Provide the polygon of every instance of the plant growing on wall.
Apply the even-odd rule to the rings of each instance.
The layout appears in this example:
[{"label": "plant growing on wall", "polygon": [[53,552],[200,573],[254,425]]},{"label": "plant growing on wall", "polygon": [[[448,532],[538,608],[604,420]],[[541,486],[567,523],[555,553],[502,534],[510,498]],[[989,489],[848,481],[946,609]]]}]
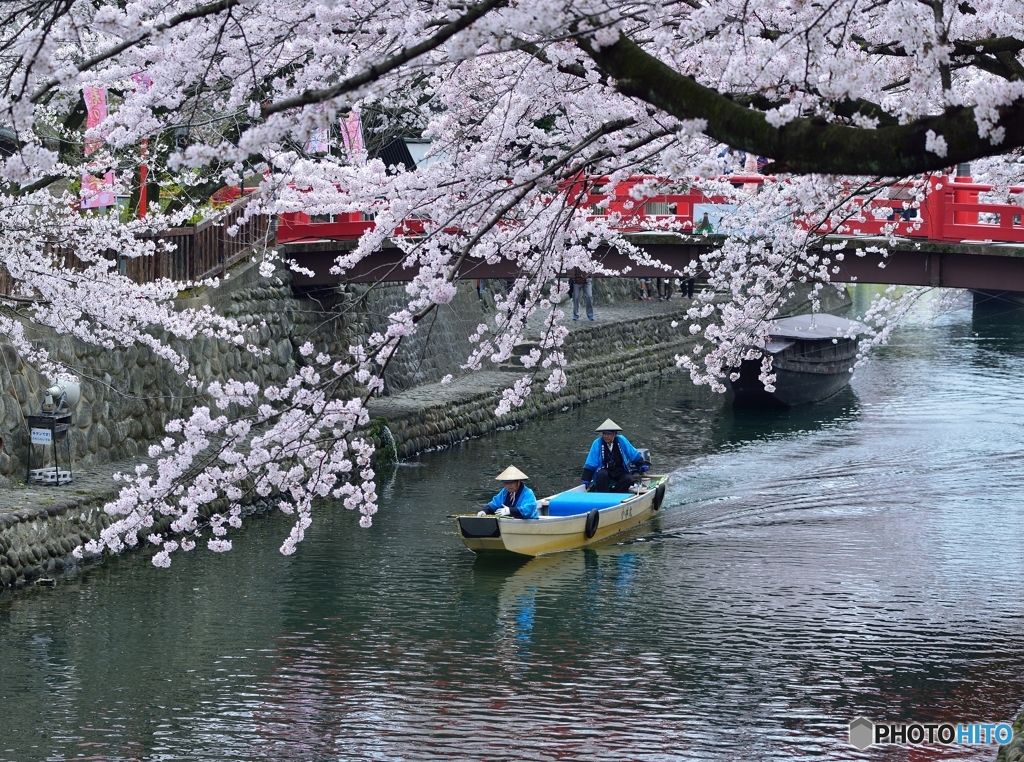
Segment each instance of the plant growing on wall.
[{"label": "plant growing on wall", "polygon": [[[211,550],[225,550],[245,491],[280,495],[280,508],[297,516],[283,552],[292,552],[309,523],[315,497],[339,497],[368,525],[376,505],[370,445],[355,433],[368,422],[363,398],[338,395],[343,381],[355,378],[369,394],[381,388],[381,369],[430,311],[454,297],[452,279],[467,256],[509,261],[521,274],[490,325],[480,325],[466,371],[509,359],[530,314],[543,312],[546,329],[536,351],[523,357],[524,376],[503,394],[496,415],[521,404],[541,376],[550,392],[565,385],[562,312],[544,284],[574,267],[605,274],[593,254],[603,241],[646,261],[617,231],[621,217],[597,214],[589,199],[635,174],[652,175],[635,200],[666,187],[693,187],[730,196],[736,210],[719,225],[727,241],[703,263],[714,287],[732,296],[725,305],[698,298],[682,330],[705,338],[683,362],[697,381],[714,385],[766,336],[765,325],[794,281],[825,281],[843,252],[811,253],[809,232],[792,224],[794,217],[841,225],[849,193],[875,194],[880,183],[911,177],[911,204],[923,199],[926,175],[967,160],[1000,184],[1021,180],[1024,137],[1024,6],[1017,0],[984,3],[902,0],[881,3],[688,0],[678,3],[535,0],[460,3],[402,0],[381,5],[360,0],[151,2],[24,0],[0,11],[0,119],[5,157],[0,166],[0,261],[18,286],[1,300],[0,327],[39,368],[55,374],[61,365],[25,340],[21,320],[31,320],[101,345],[146,343],[179,373],[190,374],[186,361],[147,329],[156,325],[183,339],[210,332],[259,352],[265,350],[226,319],[170,307],[183,283],[132,284],[120,276],[104,252],[147,257],[155,244],[140,234],[188,219],[193,207],[169,205],[138,221],[80,211],[66,184],[110,171],[130,197],[142,162],[159,178],[199,177],[209,190],[254,174],[263,177],[250,212],[371,213],[378,225],[335,265],[343,273],[414,217],[423,227],[396,240],[419,273],[408,288],[408,305],[390,316],[389,328],[339,358],[303,346],[303,370],[285,384],[261,389],[241,382],[205,385],[209,401],[170,427],[153,454],[162,456],[157,474],[134,473],[109,511],[119,518],[91,551],[149,540],[161,547],[156,563],[196,544],[202,507],[225,497],[230,506],[212,519]],[[312,138],[358,108],[402,134],[415,131],[431,140],[432,163],[399,171],[358,151],[345,154],[307,150]],[[766,157],[773,179],[756,192],[719,181],[722,173],[741,170],[739,151]],[[117,100],[102,123],[85,130],[83,88],[104,88]],[[156,515],[174,516],[172,535],[147,531]],[[53,254],[58,243],[79,257],[74,270]],[[102,147],[86,156],[85,140]]]}]

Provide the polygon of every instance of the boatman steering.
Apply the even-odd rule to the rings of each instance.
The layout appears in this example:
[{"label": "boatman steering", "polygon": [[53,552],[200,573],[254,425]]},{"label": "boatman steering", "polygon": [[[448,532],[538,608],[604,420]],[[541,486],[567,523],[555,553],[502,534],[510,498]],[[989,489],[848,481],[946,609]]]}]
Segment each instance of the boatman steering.
[{"label": "boatman steering", "polygon": [[640,453],[621,433],[622,429],[612,419],[607,419],[596,429],[602,435],[594,441],[584,465],[581,478],[584,486],[594,492],[629,492],[633,481],[631,471],[641,474],[647,471],[649,467]]},{"label": "boatman steering", "polygon": [[523,483],[529,477],[514,466],[510,466],[495,478],[503,482],[504,486],[484,509],[478,512],[477,516],[491,515],[524,519],[536,519],[538,515],[538,509],[536,499],[532,490]]}]

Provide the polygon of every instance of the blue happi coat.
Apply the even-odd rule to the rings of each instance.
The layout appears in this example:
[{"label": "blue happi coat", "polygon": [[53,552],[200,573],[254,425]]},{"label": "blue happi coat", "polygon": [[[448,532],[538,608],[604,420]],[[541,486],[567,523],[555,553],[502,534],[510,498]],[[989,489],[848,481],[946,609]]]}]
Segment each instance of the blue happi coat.
[{"label": "blue happi coat", "polygon": [[[602,468],[610,466],[604,462],[604,448],[603,437],[598,437],[593,443],[583,469],[582,480],[589,483],[596,472]],[[643,465],[644,461],[637,449],[623,435],[619,434],[615,438],[624,461],[623,467],[628,474],[630,466],[637,467]]]},{"label": "blue happi coat", "polygon": [[502,507],[509,507],[511,516],[515,518],[528,519],[537,519],[538,511],[535,495],[529,487],[522,484],[513,499],[509,494],[507,489],[502,488],[484,510],[490,515]]}]

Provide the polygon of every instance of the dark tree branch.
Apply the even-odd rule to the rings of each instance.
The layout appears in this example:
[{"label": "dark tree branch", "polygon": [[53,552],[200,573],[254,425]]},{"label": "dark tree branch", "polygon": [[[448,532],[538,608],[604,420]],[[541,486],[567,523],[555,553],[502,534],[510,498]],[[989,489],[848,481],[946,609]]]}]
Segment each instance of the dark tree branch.
[{"label": "dark tree branch", "polygon": [[[1010,36],[973,40],[955,40],[951,43],[953,47],[952,56],[957,57],[973,57],[979,53],[992,54],[1003,52],[1016,54],[1024,49],[1024,41]],[[909,54],[902,44],[895,42],[872,44],[860,35],[855,35],[850,38],[865,52],[875,55],[883,55],[897,57],[907,57]]]},{"label": "dark tree branch", "polygon": [[[717,91],[684,76],[622,36],[616,43],[598,49],[586,38],[577,42],[607,75],[613,78],[618,92],[645,101],[681,120],[706,119],[705,134],[738,149],[774,158],[767,171],[799,174],[814,173],[858,175],[902,176],[944,169],[950,165],[1004,153],[1024,145],[1024,98],[1001,108],[999,125],[1005,128],[1005,140],[996,146],[978,135],[973,108],[948,108],[940,115],[920,118],[909,124],[883,127],[874,130],[829,124],[800,117],[779,128],[773,127],[761,112],[741,106]],[[925,149],[927,131],[943,137],[948,147],[944,157]]]},{"label": "dark tree branch", "polygon": [[[126,50],[138,45],[141,41],[150,37],[155,33],[162,32],[189,21],[220,13],[238,4],[239,0],[217,0],[209,4],[200,6],[175,16],[140,33],[137,37],[125,40],[90,58],[77,65],[76,69],[79,73],[86,71]],[[61,80],[57,78],[52,78],[39,87],[30,99],[34,103],[40,101],[50,90],[58,85]]]},{"label": "dark tree branch", "polygon": [[995,52],[995,57],[1006,69],[1008,73],[1006,79],[1019,81],[1024,80],[1024,66],[1018,58],[1016,53],[1005,51]]},{"label": "dark tree branch", "polygon": [[[861,98],[855,99],[847,99],[830,105],[831,110],[835,115],[846,118],[851,118],[856,114],[877,119],[880,126],[899,125],[899,120],[887,113],[880,105]],[[758,93],[750,94],[739,94],[727,93],[726,97],[738,104],[746,106],[752,106],[756,109],[763,111],[773,108],[777,108],[789,102],[788,98],[775,100]]]},{"label": "dark tree branch", "polygon": [[954,47],[953,56],[972,56],[979,52],[994,54],[1005,52],[1016,54],[1024,49],[1024,40],[1009,36],[976,40],[956,40],[952,43]]},{"label": "dark tree branch", "polygon": [[436,48],[458,33],[466,29],[493,9],[505,4],[508,0],[484,0],[484,2],[471,7],[460,17],[444,27],[432,36],[416,45],[403,49],[393,56],[370,67],[362,72],[331,87],[305,91],[301,94],[272,103],[262,108],[264,117],[293,108],[324,102],[340,95],[355,90],[380,78],[389,72]]},{"label": "dark tree branch", "polygon": [[[997,57],[985,54],[977,54],[972,58],[971,62],[973,66],[981,70],[986,71],[996,76],[1004,79],[1011,80],[1016,78],[1016,72]],[[999,54],[1005,56],[1010,54]]]}]

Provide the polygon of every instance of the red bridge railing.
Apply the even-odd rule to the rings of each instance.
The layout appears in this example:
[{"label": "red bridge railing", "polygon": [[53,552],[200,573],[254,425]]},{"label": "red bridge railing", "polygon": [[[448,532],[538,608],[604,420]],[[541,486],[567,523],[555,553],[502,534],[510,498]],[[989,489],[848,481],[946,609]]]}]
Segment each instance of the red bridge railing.
[{"label": "red bridge railing", "polygon": [[[848,219],[833,228],[817,227],[817,232],[851,236],[891,235],[938,242],[991,242],[1024,243],[1024,209],[1021,205],[982,203],[979,195],[992,190],[992,186],[970,182],[970,178],[942,177],[930,178],[930,191],[919,208],[910,209],[910,200],[854,196],[841,209]],[[175,244],[168,250],[162,249],[151,257],[123,258],[120,270],[138,284],[164,278],[180,281],[193,281],[219,275],[261,246],[273,244],[271,220],[266,216],[255,216],[240,225],[236,235],[228,235],[228,227],[239,224],[247,199],[238,197],[219,217],[193,226],[165,230],[155,237]],[[657,178],[635,177],[616,186],[614,194],[603,193],[600,178],[568,183],[561,188],[568,202],[586,208],[591,217],[618,215],[617,230],[636,232],[664,226],[684,232],[694,232],[703,206],[710,209],[728,204],[728,198],[695,192],[633,197],[636,186]],[[316,219],[302,212],[281,214],[275,238],[279,244],[318,240],[353,241],[376,225],[358,212]],[[424,232],[424,221],[411,218],[394,231],[395,235],[416,235]],[[733,185],[752,187],[766,182],[764,175],[727,177]],[[15,284],[0,263],[0,294],[12,294]],[[76,260],[72,252],[62,252],[65,264],[74,268]],[[1024,188],[1014,187],[1013,193],[1024,193]]]},{"label": "red bridge railing", "polygon": [[[854,196],[841,209],[847,220],[834,228],[818,227],[817,232],[854,236],[893,235],[940,242],[993,242],[1024,243],[1024,209],[1021,205],[984,203],[979,201],[980,194],[992,190],[994,186],[970,182],[970,178],[943,177],[930,178],[930,192],[918,209],[911,209],[909,199]],[[697,216],[701,206],[720,207],[729,203],[724,196],[710,196],[697,192],[633,197],[632,189],[653,177],[635,177],[616,186],[614,195],[602,194],[599,182],[569,184],[564,189],[569,201],[588,208],[591,216],[619,215],[618,230],[626,232],[650,230],[654,224],[676,223],[672,227],[683,232],[693,231],[701,221]],[[302,212],[281,214],[277,234],[279,244],[318,240],[353,240],[374,227],[374,222],[357,213],[338,215],[331,218],[314,218]],[[765,182],[765,176],[729,176],[728,181],[737,186],[756,186]],[[409,219],[395,235],[422,233],[423,221]],[[1013,187],[1011,192],[1024,194],[1024,188]]]}]

